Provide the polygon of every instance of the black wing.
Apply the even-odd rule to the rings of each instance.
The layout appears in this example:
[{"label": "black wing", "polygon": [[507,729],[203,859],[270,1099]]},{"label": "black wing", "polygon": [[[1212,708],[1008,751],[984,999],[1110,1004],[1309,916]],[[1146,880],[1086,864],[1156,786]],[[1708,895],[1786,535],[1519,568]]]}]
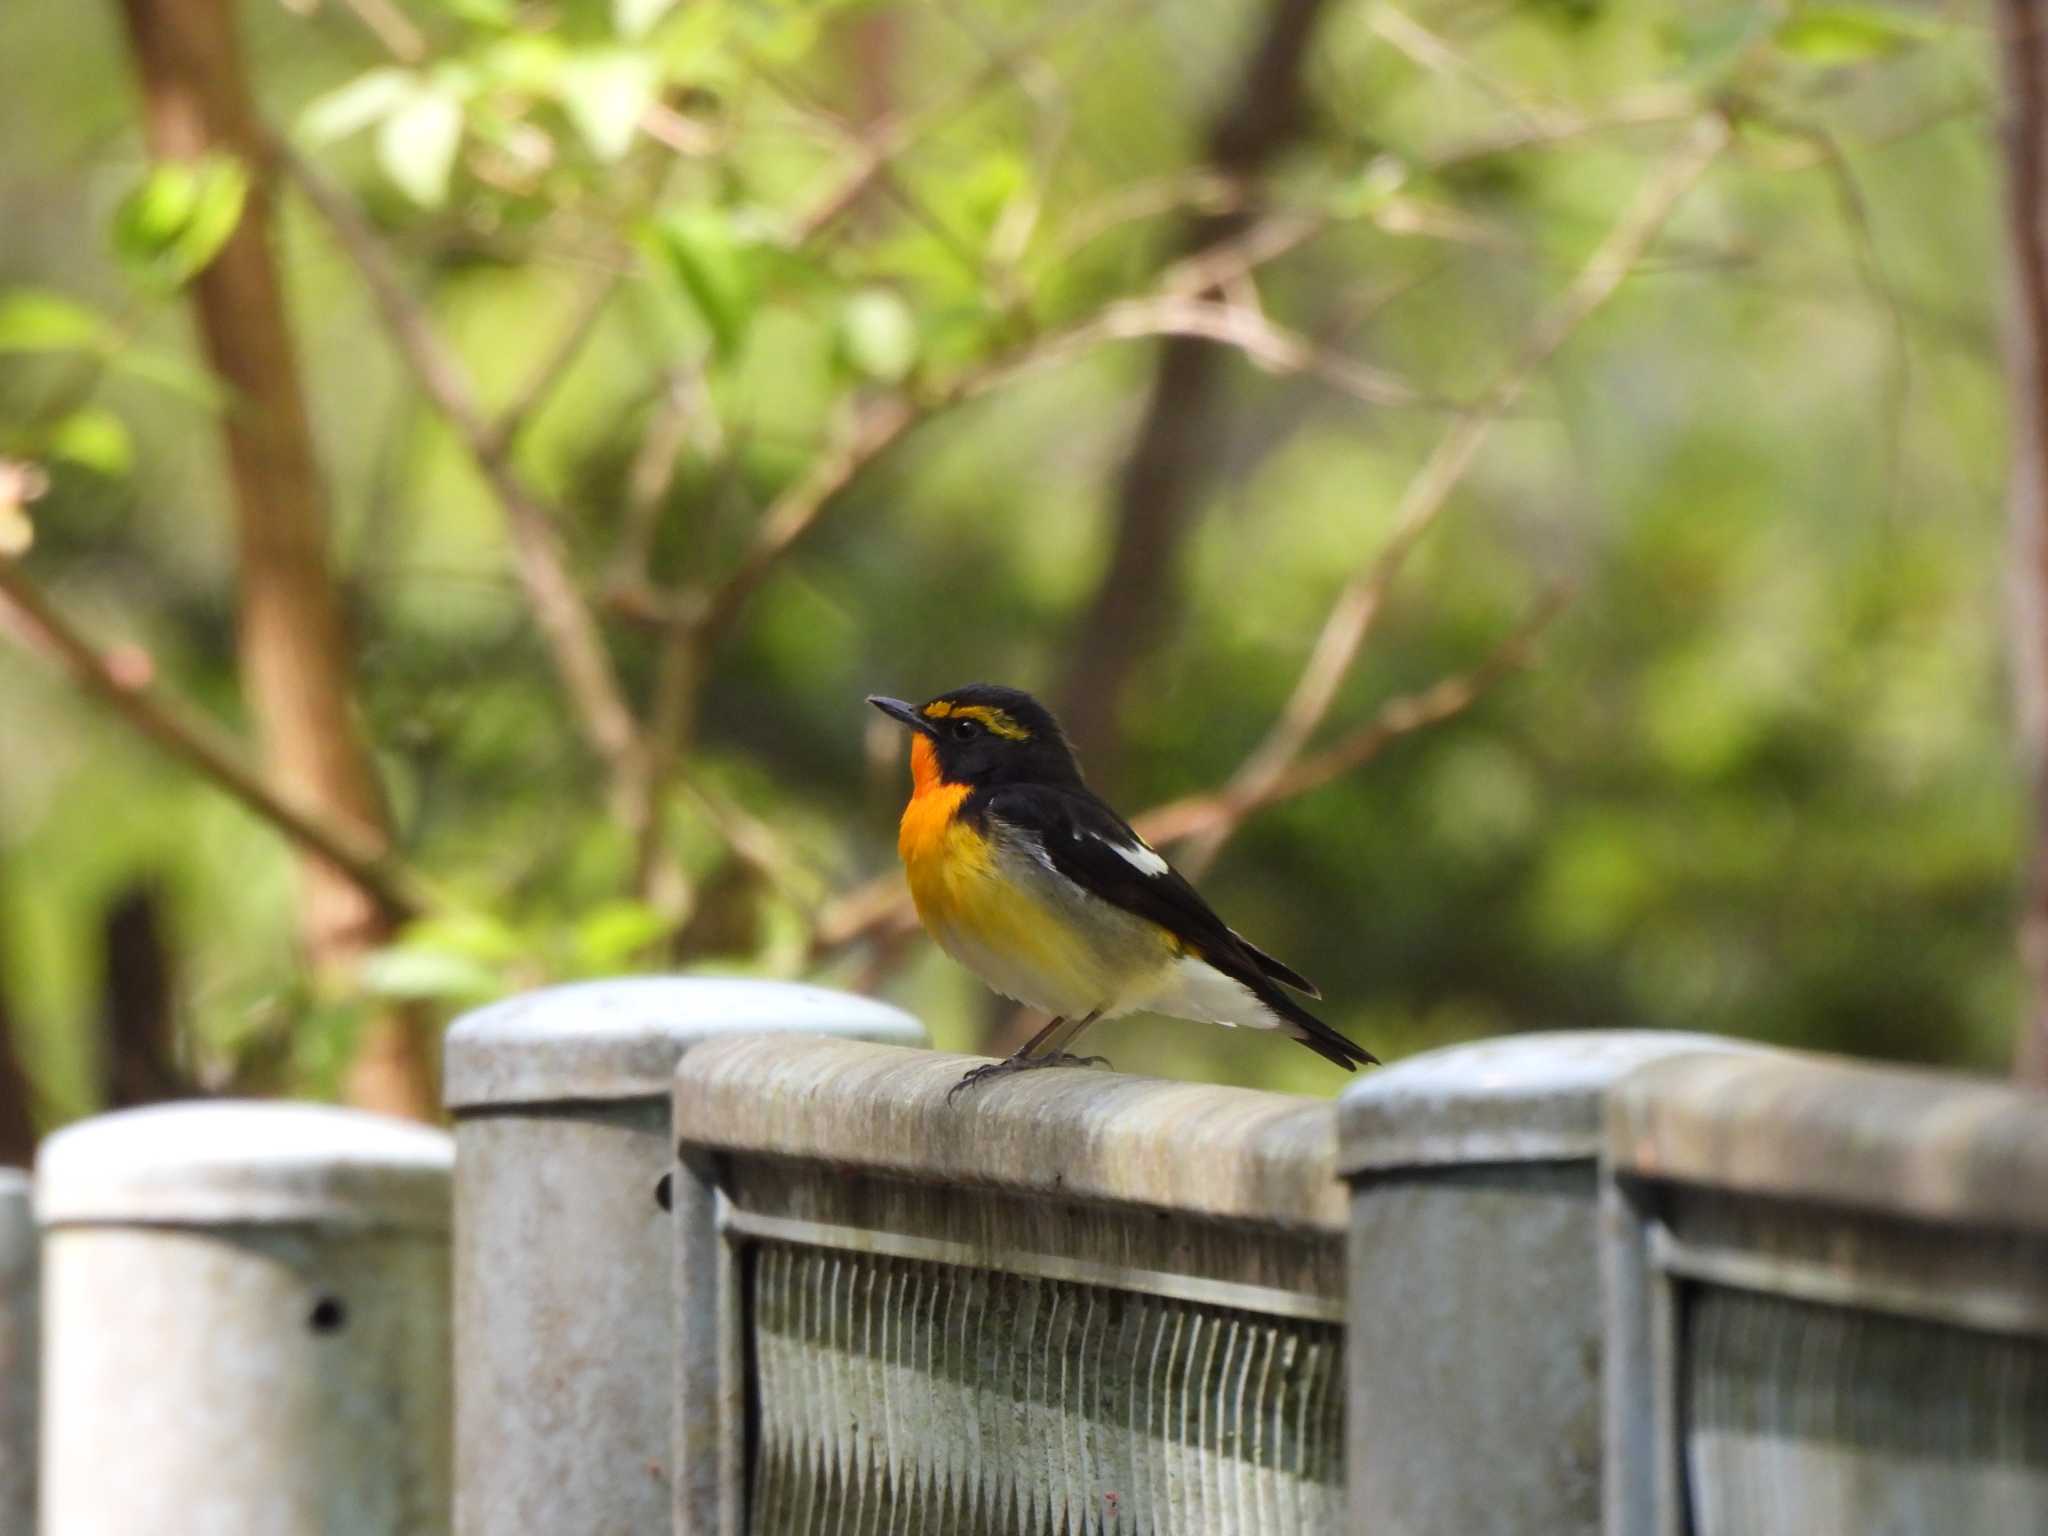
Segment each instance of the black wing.
[{"label": "black wing", "polygon": [[1222,921],[1189,882],[1146,845],[1115,812],[1089,792],[1051,786],[1006,786],[989,791],[968,808],[1037,835],[1055,871],[1111,904],[1158,924],[1204,961],[1243,984],[1292,1026],[1292,1036],[1347,1070],[1376,1058],[1304,1009],[1281,989],[1281,984],[1319,996],[1307,980],[1241,938]]}]

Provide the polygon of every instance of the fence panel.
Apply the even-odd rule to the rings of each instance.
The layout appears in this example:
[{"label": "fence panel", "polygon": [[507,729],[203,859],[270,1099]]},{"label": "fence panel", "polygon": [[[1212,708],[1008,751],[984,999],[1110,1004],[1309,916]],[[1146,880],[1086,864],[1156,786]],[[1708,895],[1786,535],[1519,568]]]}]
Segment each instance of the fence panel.
[{"label": "fence panel", "polygon": [[682,1063],[675,1091],[684,1152],[717,1212],[717,1247],[683,1259],[702,1291],[693,1371],[680,1382],[683,1416],[711,1425],[724,1449],[697,1532],[1029,1536],[1325,1533],[1342,1527],[1343,1198],[1333,1172],[1334,1105],[1284,1096],[1062,1069],[1002,1080],[948,1101],[966,1059],[829,1041],[753,1039],[703,1046]]},{"label": "fence panel", "polygon": [[2048,1099],[2003,1085],[1807,1058],[1669,1061],[1630,1077],[1609,1101],[1607,1181],[1610,1357],[1626,1364],[1610,1378],[1610,1425],[1635,1436],[1641,1453],[1615,1462],[1608,1487],[1609,1536],[1801,1536],[1824,1530],[1878,1536],[2040,1536],[2048,1531]]}]

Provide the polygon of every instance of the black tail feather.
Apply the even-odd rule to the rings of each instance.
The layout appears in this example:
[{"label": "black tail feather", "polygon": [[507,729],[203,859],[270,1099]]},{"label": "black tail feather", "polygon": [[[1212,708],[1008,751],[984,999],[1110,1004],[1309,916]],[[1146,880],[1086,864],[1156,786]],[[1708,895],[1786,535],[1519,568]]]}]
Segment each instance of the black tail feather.
[{"label": "black tail feather", "polygon": [[1282,1017],[1290,1037],[1344,1070],[1353,1071],[1360,1065],[1379,1065],[1378,1058],[1342,1033],[1307,1011],[1278,989],[1271,986],[1255,989],[1262,1002]]},{"label": "black tail feather", "polygon": [[1315,984],[1258,947],[1233,930],[1233,936],[1265,977],[1315,999],[1321,998],[1322,994]]}]

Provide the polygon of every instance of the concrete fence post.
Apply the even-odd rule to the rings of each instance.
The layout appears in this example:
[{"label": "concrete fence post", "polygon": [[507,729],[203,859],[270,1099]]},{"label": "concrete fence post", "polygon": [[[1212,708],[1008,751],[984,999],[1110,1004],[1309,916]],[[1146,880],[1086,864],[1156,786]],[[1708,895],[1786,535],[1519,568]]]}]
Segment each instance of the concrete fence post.
[{"label": "concrete fence post", "polygon": [[477,1011],[459,1021],[447,1038],[445,1088],[458,1146],[455,1240],[456,1528],[464,1536],[586,1532],[638,1536],[671,1530],[696,1457],[674,1412],[677,1224],[685,1250],[716,1244],[708,1184],[677,1167],[670,1103],[675,1065],[696,1042],[736,1033],[799,1031],[898,1044],[923,1044],[924,1031],[908,1014],[868,999],[803,985],[736,979],[641,978],[549,988]]},{"label": "concrete fence post", "polygon": [[35,1526],[38,1386],[38,1254],[29,1176],[18,1169],[0,1169],[0,1536],[32,1536]]},{"label": "concrete fence post", "polygon": [[1431,1052],[1366,1076],[1344,1094],[1339,1114],[1339,1170],[1350,1183],[1347,1454],[1350,1530],[1375,1536],[1595,1536],[1601,1522],[1603,1405],[1598,1173],[1604,1095],[1638,1065],[1675,1054],[1755,1049],[1715,1037],[1673,1033],[1585,1032],[1514,1036]]},{"label": "concrete fence post", "polygon": [[44,1394],[41,1518],[44,1531],[85,1536],[441,1536],[449,1522],[448,1218],[452,1145],[445,1133],[357,1112],[311,1105],[211,1103],[162,1106],[99,1116],[49,1138],[38,1159],[36,1201],[43,1232]]}]

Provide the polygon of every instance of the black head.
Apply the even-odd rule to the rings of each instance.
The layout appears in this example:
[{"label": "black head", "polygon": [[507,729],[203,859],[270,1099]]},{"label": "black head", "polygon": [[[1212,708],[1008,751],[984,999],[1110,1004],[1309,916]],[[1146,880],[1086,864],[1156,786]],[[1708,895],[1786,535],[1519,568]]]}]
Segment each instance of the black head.
[{"label": "black head", "polygon": [[1010,783],[1080,784],[1079,764],[1056,720],[1044,706],[1021,690],[990,684],[973,684],[943,693],[917,707],[885,696],[870,696],[868,702],[914,730],[913,771],[920,779],[933,770],[940,782],[979,786]]}]

